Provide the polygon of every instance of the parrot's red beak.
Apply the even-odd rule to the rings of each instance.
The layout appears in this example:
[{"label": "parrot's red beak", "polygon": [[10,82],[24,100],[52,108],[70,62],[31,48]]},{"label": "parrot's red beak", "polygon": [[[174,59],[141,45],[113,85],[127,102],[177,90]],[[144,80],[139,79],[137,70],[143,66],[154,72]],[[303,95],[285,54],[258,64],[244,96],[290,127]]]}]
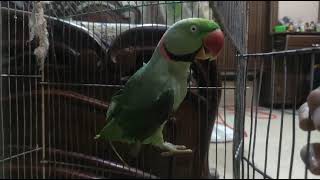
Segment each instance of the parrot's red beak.
[{"label": "parrot's red beak", "polygon": [[201,49],[197,55],[197,57],[195,58],[202,60],[213,59],[217,57],[221,51],[223,47],[224,43],[224,36],[223,32],[219,29],[212,32],[211,32],[204,38],[203,42],[204,48]]},{"label": "parrot's red beak", "polygon": [[215,57],[219,54],[223,47],[224,43],[224,35],[222,31],[221,30],[217,30],[208,34],[204,40],[204,45],[205,47],[213,57]]}]

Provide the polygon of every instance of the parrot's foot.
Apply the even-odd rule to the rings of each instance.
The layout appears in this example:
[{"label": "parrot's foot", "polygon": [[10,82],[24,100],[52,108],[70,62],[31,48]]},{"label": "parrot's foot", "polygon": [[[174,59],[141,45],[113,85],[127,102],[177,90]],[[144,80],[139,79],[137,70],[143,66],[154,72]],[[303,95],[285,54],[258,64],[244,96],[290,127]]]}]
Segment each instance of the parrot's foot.
[{"label": "parrot's foot", "polygon": [[192,150],[191,149],[187,149],[186,146],[182,145],[175,145],[168,142],[164,142],[161,147],[161,149],[168,151],[166,152],[162,152],[161,155],[166,157],[171,156],[183,154],[188,154],[192,153]]}]

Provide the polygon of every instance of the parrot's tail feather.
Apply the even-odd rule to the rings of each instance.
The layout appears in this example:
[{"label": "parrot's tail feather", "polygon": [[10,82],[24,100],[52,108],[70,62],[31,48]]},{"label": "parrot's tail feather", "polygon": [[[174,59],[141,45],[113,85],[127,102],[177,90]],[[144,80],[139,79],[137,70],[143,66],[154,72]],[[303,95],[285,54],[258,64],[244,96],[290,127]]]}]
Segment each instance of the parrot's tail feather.
[{"label": "parrot's tail feather", "polygon": [[117,156],[124,165],[129,167],[129,166],[123,159],[117,151],[111,141],[109,141],[109,143],[111,147]]}]

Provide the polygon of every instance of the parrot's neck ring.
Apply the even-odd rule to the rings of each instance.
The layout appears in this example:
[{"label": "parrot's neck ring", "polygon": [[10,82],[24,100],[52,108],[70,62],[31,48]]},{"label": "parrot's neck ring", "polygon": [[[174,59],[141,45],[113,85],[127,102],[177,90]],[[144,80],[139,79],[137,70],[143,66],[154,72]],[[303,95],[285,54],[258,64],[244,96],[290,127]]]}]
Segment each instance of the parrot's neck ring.
[{"label": "parrot's neck ring", "polygon": [[195,58],[196,54],[201,50],[202,46],[195,51],[196,52],[186,54],[178,55],[175,54],[169,51],[163,42],[161,42],[160,48],[160,52],[167,60],[187,62],[192,62]]}]

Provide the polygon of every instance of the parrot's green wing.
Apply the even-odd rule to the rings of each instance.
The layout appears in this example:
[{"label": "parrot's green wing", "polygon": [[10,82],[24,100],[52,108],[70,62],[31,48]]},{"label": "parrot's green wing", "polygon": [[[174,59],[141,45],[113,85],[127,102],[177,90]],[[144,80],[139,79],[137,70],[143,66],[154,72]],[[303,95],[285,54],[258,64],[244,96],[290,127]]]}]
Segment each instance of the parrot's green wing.
[{"label": "parrot's green wing", "polygon": [[174,93],[172,89],[167,90],[161,93],[155,101],[150,105],[138,105],[134,106],[127,100],[130,89],[130,86],[135,85],[135,80],[131,78],[131,81],[127,83],[126,88],[120,91],[112,98],[112,102],[109,109],[107,113],[107,117],[108,123],[102,130],[99,134],[98,137],[106,139],[112,141],[117,141],[131,143],[143,142],[146,139],[157,134],[162,135],[162,134],[156,133],[162,126],[167,119],[169,115],[172,111],[174,102]]}]

